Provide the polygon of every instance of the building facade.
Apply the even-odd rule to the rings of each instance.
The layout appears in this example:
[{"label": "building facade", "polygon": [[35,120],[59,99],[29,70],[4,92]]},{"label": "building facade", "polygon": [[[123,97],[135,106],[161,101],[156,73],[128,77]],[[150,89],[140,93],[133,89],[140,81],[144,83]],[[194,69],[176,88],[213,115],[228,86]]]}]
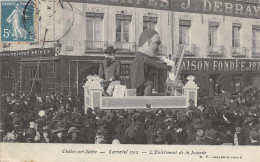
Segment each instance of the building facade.
[{"label": "building facade", "polygon": [[[19,49],[30,50],[42,47],[51,51],[48,55],[41,55],[5,57],[1,58],[3,67],[2,84],[2,90],[11,91],[9,90],[43,93],[55,93],[60,92],[66,94],[70,93],[77,94],[83,93],[83,85],[88,75],[97,73],[100,61],[104,59],[104,51],[107,45],[112,44],[117,48],[116,58],[122,62],[121,79],[122,84],[129,85],[129,66],[137,50],[138,39],[142,31],[146,28],[154,28],[159,34],[162,41],[161,51],[170,57],[177,59],[185,46],[181,75],[183,82],[185,82],[185,77],[190,74],[194,74],[199,88],[199,96],[208,96],[209,92],[210,80],[215,84],[220,83],[224,89],[235,94],[242,92],[245,87],[254,86],[260,89],[260,9],[259,2],[228,1],[202,0],[198,1],[186,0],[87,0],[74,0],[69,2],[63,2],[64,8],[60,9],[56,2],[52,2],[53,7],[50,13],[57,10],[63,17],[60,23],[57,16],[50,22],[44,19],[38,24],[39,32],[38,43],[18,46],[8,42],[2,44],[3,55]],[[154,92],[164,92],[164,81],[166,75],[154,71]],[[42,12],[47,5],[41,3],[39,7]],[[43,29],[47,26],[49,30],[46,36]],[[48,41],[43,44],[44,35]],[[5,85],[12,83],[11,88]]]}]

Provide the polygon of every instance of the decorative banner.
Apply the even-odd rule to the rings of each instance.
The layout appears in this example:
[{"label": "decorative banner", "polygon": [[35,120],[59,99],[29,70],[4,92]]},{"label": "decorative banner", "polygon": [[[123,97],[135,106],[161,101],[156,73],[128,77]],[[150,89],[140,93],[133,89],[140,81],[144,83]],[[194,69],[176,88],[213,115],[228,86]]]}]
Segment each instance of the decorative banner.
[{"label": "decorative banner", "polygon": [[38,57],[43,56],[41,57],[51,56],[55,56],[55,48],[44,48],[42,49],[36,48],[33,49],[17,51],[10,51],[0,52],[0,58],[1,56],[4,57],[22,57],[31,56]]},{"label": "decorative banner", "polygon": [[228,0],[64,0],[64,1],[84,3],[91,3],[108,5],[121,6],[131,7],[146,8],[172,11],[183,12],[198,13],[209,14],[229,16],[241,17],[250,18],[260,19],[260,3],[253,3],[240,1]]},{"label": "decorative banner", "polygon": [[238,60],[232,59],[216,59],[208,58],[210,59],[192,58],[185,58],[183,61],[182,66],[182,70],[185,71],[217,71],[236,72],[260,72],[260,60],[246,59],[236,59]]}]

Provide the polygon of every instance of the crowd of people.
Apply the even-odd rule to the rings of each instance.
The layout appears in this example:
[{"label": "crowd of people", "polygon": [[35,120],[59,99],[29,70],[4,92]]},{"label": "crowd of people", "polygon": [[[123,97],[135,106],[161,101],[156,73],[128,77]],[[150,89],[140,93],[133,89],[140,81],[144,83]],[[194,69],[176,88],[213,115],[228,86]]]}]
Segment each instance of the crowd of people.
[{"label": "crowd of people", "polygon": [[212,102],[195,107],[193,99],[189,101],[190,105],[186,110],[167,109],[152,109],[151,105],[147,104],[147,108],[140,110],[103,110],[97,107],[84,109],[83,100],[72,95],[63,96],[62,94],[40,96],[39,94],[27,95],[21,92],[17,94],[13,92],[10,94],[2,94],[1,121],[0,126],[1,142],[11,142],[52,143],[76,143],[99,144],[152,144],[185,145],[221,145],[225,144],[230,145],[260,145],[260,104],[242,96],[237,99],[229,99],[230,102],[220,103]]}]

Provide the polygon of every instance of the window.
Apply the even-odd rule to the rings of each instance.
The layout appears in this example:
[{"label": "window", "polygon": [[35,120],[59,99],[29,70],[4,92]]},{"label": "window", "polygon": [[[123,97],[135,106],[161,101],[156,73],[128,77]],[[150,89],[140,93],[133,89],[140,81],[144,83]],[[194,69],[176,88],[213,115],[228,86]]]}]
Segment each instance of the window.
[{"label": "window", "polygon": [[237,74],[231,76],[231,93],[233,94],[237,94],[241,92],[241,75],[235,75]]},{"label": "window", "polygon": [[191,22],[189,21],[180,20],[179,23],[179,44],[189,44],[189,31],[191,24]]},{"label": "window", "polygon": [[233,24],[232,29],[232,47],[240,47],[240,28],[241,28],[240,24]]},{"label": "window", "polygon": [[119,42],[129,42],[129,35],[131,19],[132,16],[130,15],[116,15],[116,41]]},{"label": "window", "polygon": [[157,17],[152,17],[144,16],[143,19],[143,30],[148,29],[146,28],[153,29],[154,29],[154,31],[157,24]]},{"label": "window", "polygon": [[35,77],[36,80],[40,80],[41,78],[41,68],[38,68],[38,71],[37,68],[30,68],[30,70],[31,76],[33,81]]},{"label": "window", "polygon": [[253,26],[252,33],[252,46],[255,47],[260,47],[260,26]]},{"label": "window", "polygon": [[3,78],[14,78],[14,76],[11,69],[7,68],[6,68],[3,73]]},{"label": "window", "polygon": [[218,41],[217,43],[218,40],[217,37],[218,33],[219,23],[215,22],[211,22],[209,26],[209,46],[214,46],[218,45]]},{"label": "window", "polygon": [[0,86],[2,86],[2,92],[10,92],[15,90],[15,80],[13,70],[6,64],[3,65],[2,81],[1,85]]},{"label": "window", "polygon": [[33,93],[41,93],[42,84],[41,83],[42,70],[41,66],[39,67],[23,67],[22,85],[22,86],[25,92],[30,92],[32,90]]},{"label": "window", "polygon": [[103,20],[103,16],[105,15],[101,14],[97,14],[87,13],[87,20],[86,24],[87,22],[86,29],[87,27],[86,31],[87,35],[86,40],[89,41],[101,41],[102,39],[103,32],[102,30],[103,24],[102,26]]}]

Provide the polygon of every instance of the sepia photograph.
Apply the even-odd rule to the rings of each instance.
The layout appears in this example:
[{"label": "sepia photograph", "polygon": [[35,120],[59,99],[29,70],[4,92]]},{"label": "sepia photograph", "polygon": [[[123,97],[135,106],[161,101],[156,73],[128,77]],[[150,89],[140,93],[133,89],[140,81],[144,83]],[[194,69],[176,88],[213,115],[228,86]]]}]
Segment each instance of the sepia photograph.
[{"label": "sepia photograph", "polygon": [[258,162],[260,157],[258,149],[260,142],[260,0],[0,0],[0,30],[1,34],[0,43],[0,161],[147,161],[171,161],[176,158],[180,161],[235,161]]}]

